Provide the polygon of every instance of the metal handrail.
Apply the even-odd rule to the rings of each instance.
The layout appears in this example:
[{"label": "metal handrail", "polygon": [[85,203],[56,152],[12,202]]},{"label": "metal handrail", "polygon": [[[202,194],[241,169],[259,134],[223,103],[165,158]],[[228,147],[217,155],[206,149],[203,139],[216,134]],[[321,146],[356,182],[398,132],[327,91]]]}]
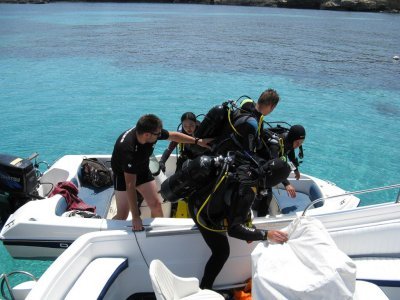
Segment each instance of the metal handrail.
[{"label": "metal handrail", "polygon": [[6,285],[12,300],[16,299],[15,298],[11,285],[9,281],[9,277],[12,275],[17,274],[22,274],[26,275],[35,281],[37,281],[37,279],[35,276],[28,272],[24,271],[13,271],[13,272],[1,274],[0,279],[1,280],[0,287],[2,297],[4,297],[4,299],[8,299],[9,298],[5,295],[4,286],[4,282]]},{"label": "metal handrail", "polygon": [[397,188],[399,188],[399,192],[395,201],[395,203],[400,203],[400,184],[395,184],[393,185],[385,186],[381,187],[368,189],[357,191],[351,192],[347,192],[343,194],[336,195],[327,197],[319,198],[311,202],[304,210],[302,214],[303,218],[304,217],[308,209],[315,204],[323,201],[329,199],[345,196],[362,194],[379,191],[387,190]]}]

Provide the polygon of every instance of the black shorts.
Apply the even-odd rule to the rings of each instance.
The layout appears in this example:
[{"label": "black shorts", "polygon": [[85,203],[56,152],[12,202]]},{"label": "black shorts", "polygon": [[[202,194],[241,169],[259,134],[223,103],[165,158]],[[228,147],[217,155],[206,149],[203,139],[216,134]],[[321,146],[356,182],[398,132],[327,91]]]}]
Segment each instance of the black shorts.
[{"label": "black shorts", "polygon": [[[137,186],[139,186],[143,184],[151,181],[155,179],[152,175],[151,171],[148,169],[146,170],[141,172],[137,174],[136,185]],[[124,173],[114,173],[114,189],[118,191],[126,191],[126,184],[125,182]]]}]

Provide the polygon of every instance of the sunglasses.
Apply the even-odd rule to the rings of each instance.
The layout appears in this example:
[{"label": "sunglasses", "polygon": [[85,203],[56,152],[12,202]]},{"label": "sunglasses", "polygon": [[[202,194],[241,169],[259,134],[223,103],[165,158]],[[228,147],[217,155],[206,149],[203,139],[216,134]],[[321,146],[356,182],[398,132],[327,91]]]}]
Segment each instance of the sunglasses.
[{"label": "sunglasses", "polygon": [[161,131],[157,133],[151,132],[150,133],[155,136],[160,137],[162,132]]}]

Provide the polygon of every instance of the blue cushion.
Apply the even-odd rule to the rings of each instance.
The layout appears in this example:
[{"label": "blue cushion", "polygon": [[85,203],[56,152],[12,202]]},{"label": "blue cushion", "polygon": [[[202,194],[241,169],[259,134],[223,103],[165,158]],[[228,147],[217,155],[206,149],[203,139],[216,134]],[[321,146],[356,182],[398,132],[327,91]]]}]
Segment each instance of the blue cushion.
[{"label": "blue cushion", "polygon": [[296,193],[296,197],[292,198],[288,195],[286,190],[280,189],[279,188],[279,192],[275,189],[274,188],[273,193],[277,201],[278,206],[283,215],[284,214],[293,213],[298,211],[302,211],[306,208],[309,203],[310,205],[310,199],[308,195],[303,193],[297,192]]},{"label": "blue cushion", "polygon": [[96,206],[96,214],[103,218],[107,218],[108,211],[114,192],[113,186],[105,188],[98,188],[86,186],[81,186],[79,189],[78,197],[82,199],[86,203],[93,206]]},{"label": "blue cushion", "polygon": [[[316,185],[311,185],[309,192],[309,197],[311,201],[313,201],[317,199],[322,198],[323,196],[319,189]],[[315,204],[314,205],[315,208],[320,207],[322,206],[324,202],[322,201]]]}]

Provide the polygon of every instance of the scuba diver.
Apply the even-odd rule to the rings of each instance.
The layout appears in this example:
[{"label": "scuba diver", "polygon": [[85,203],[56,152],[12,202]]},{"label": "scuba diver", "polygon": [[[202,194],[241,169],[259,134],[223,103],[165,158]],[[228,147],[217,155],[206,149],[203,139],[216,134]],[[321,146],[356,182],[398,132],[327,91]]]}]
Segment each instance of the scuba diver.
[{"label": "scuba diver", "polygon": [[[274,158],[281,157],[283,160],[291,162],[296,180],[299,180],[301,175],[298,168],[300,163],[296,156],[295,149],[299,148],[299,158],[303,159],[303,150],[302,145],[305,139],[306,134],[305,129],[302,125],[294,125],[289,128],[279,126],[274,128],[268,128],[263,131],[262,141],[264,146],[258,153],[262,158],[269,160]],[[254,204],[253,209],[257,211],[257,217],[267,216],[269,205],[272,199],[272,188],[267,188],[267,194],[263,197],[258,197]],[[295,199],[296,195],[295,188],[290,183],[288,179],[282,180],[282,182],[289,196]]]},{"label": "scuba diver", "polygon": [[[263,118],[274,110],[280,99],[278,93],[272,89],[268,89],[262,93],[256,103],[245,95],[234,101],[229,101],[214,107],[207,113],[196,132],[196,137],[210,137],[215,138],[212,149],[214,155],[225,155],[230,151],[242,150],[244,151],[255,152],[260,140],[260,136],[263,126]],[[235,103],[243,97],[247,97],[241,103],[239,107]]]},{"label": "scuba diver", "polygon": [[[177,164],[176,171],[181,169],[183,162],[189,159],[193,159],[198,156],[204,153],[205,149],[196,144],[187,144],[179,143],[172,141],[164,152],[159,162],[160,168],[164,173],[166,169],[165,164],[174,149],[178,146],[179,154],[177,160]],[[194,137],[194,134],[200,123],[196,118],[195,114],[191,112],[185,112],[181,117],[181,123],[178,127],[177,131],[190,136]]]},{"label": "scuba diver", "polygon": [[160,192],[164,199],[174,202],[184,198],[188,201],[191,216],[212,253],[205,267],[203,276],[199,288],[211,289],[216,278],[230,255],[230,247],[226,233],[232,237],[249,242],[253,241],[264,240],[280,243],[286,242],[288,238],[286,233],[278,230],[266,230],[256,229],[251,223],[251,207],[255,197],[255,190],[261,180],[265,186],[273,186],[287,178],[290,172],[290,168],[288,164],[279,158],[267,161],[253,157],[244,153],[236,152],[232,155],[215,157],[203,155],[193,160],[189,160],[183,165],[182,169],[170,177],[162,183]]}]

